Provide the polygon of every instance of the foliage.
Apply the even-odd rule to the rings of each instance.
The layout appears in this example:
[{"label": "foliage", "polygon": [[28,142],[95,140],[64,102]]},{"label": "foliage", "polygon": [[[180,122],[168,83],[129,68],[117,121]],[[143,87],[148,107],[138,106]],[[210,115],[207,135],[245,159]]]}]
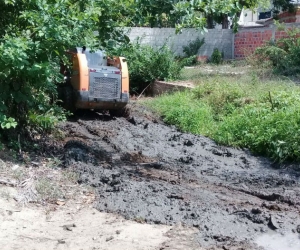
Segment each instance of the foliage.
[{"label": "foliage", "polygon": [[273,0],[273,8],[272,10],[274,14],[274,18],[282,11],[294,12],[295,10],[295,6],[292,2],[292,0]]},{"label": "foliage", "polygon": [[236,31],[238,27],[237,23],[241,12],[243,8],[250,9],[255,9],[256,7],[263,6],[265,7],[270,6],[270,1],[266,0],[197,0],[193,1],[180,1],[174,5],[174,12],[179,13],[180,19],[177,25],[177,30],[179,31],[186,27],[194,27],[199,28],[205,30],[206,27],[211,28],[209,24],[212,20],[217,23],[222,23],[224,28],[228,28],[228,17],[232,18],[233,24],[233,29]]},{"label": "foliage", "polygon": [[29,124],[37,129],[39,129],[42,131],[48,131],[54,128],[59,122],[67,120],[66,119],[67,115],[69,115],[68,113],[63,111],[60,107],[56,106],[53,106],[41,113],[41,111],[32,111],[34,110],[29,111],[28,116],[28,122]]},{"label": "foliage", "polygon": [[180,71],[183,66],[176,61],[174,53],[165,45],[158,49],[155,49],[151,47],[146,45],[142,45],[139,39],[131,43],[126,43],[109,53],[116,55],[121,55],[126,57],[128,64],[129,71],[130,77],[130,84],[131,90],[138,92],[143,90],[148,84],[156,80],[174,80],[178,78],[180,74]]},{"label": "foliage", "polygon": [[214,122],[211,107],[204,102],[194,102],[192,96],[192,92],[187,91],[183,92],[176,92],[171,95],[165,95],[160,97],[153,102],[151,102],[151,107],[160,112],[165,122],[169,124],[174,124],[183,131],[198,134],[203,134],[208,135],[211,127],[214,127]]},{"label": "foliage", "polygon": [[215,48],[213,51],[212,55],[210,59],[210,62],[214,64],[219,64],[221,63],[223,59],[223,55],[222,54],[218,49],[219,48]]},{"label": "foliage", "polygon": [[[123,1],[108,0],[94,1],[88,0],[90,5],[92,1],[92,6],[100,9],[99,17],[98,15],[97,20],[97,24],[94,30],[97,30],[99,35],[95,42],[97,47],[100,40],[100,46],[105,48],[109,47],[111,42],[115,43],[119,43],[128,42],[129,39],[121,28],[133,26],[137,23],[139,10],[135,0],[121,0]],[[92,27],[88,28],[91,30]],[[86,0],[81,1],[86,2]]]},{"label": "foliage", "polygon": [[195,65],[197,62],[197,58],[198,52],[201,47],[205,42],[204,38],[200,39],[199,37],[193,41],[190,41],[187,45],[183,46],[183,50],[184,56],[182,57],[178,57],[177,59],[179,63],[181,66],[182,67]]},{"label": "foliage", "polygon": [[[31,113],[38,113],[41,120],[45,111],[42,107],[49,106],[52,97],[56,98],[56,89],[55,82],[61,81],[59,74],[58,65],[59,59],[63,54],[65,49],[76,44],[80,44],[84,42],[84,35],[89,36],[90,28],[87,27],[95,22],[96,25],[95,19],[99,13],[98,10],[92,11],[90,6],[80,6],[85,8],[81,11],[78,5],[69,1],[47,1],[34,0],[25,2],[19,1],[13,1],[11,4],[2,2],[1,16],[5,16],[4,12],[11,10],[14,14],[6,18],[5,22],[6,26],[2,27],[0,35],[0,85],[2,90],[0,94],[1,106],[0,114],[10,117],[23,126],[30,125],[30,120],[27,116]],[[58,112],[57,115],[63,112],[57,108]],[[87,21],[90,17],[92,21]]]},{"label": "foliage", "polygon": [[290,91],[288,92],[272,92],[270,99],[268,95],[265,95],[265,98],[258,103],[252,103],[239,110],[235,110],[231,116],[226,117],[216,133],[215,138],[221,143],[237,146],[249,147],[253,152],[269,156],[270,157],[275,160],[281,161],[288,160],[300,160],[299,147],[300,149],[300,133],[299,129],[300,119],[300,113],[299,109],[300,101],[300,95],[299,91],[295,92]]},{"label": "foliage", "polygon": [[[134,26],[166,27],[177,27],[177,31],[179,31],[186,27],[195,27],[204,30],[207,28],[212,28],[211,23],[219,23],[223,25],[223,28],[228,28],[228,17],[233,19],[234,28],[237,29],[237,22],[243,8],[254,9],[257,7],[270,7],[270,0],[192,0],[194,1],[186,0],[125,0],[126,4],[120,12],[125,20]],[[286,5],[287,0],[275,0],[276,9]]]},{"label": "foliage", "polygon": [[256,49],[254,56],[256,57],[256,61],[265,61],[269,60],[274,68],[275,72],[286,75],[292,75],[300,73],[300,28],[294,28],[288,29],[284,29],[287,34],[286,38],[281,38],[276,41],[270,42],[264,46]]},{"label": "foliage", "polygon": [[[223,28],[227,29],[229,26],[228,18],[231,18],[232,22],[232,27],[236,32],[238,28],[238,21],[243,8],[254,10],[258,7],[265,9],[271,9],[270,0],[192,0],[194,1],[186,0],[136,0],[132,7],[132,8],[136,10],[134,17],[132,19],[132,24],[139,26],[143,25],[153,27],[177,27],[178,32],[187,27],[192,27],[199,28],[203,30],[214,27],[216,23],[221,24]],[[278,14],[280,10],[294,11],[294,6],[290,0],[274,0],[272,9],[273,13]]]},{"label": "foliage", "polygon": [[0,118],[0,122],[1,126],[2,129],[6,129],[15,128],[17,125],[17,123],[14,118],[10,117],[8,118],[4,115],[3,114]]},{"label": "foliage", "polygon": [[277,161],[300,161],[300,132],[299,128],[300,122],[300,91],[299,87],[280,80],[261,80],[253,81],[253,76],[250,74],[245,76],[233,77],[207,75],[203,75],[197,80],[193,80],[199,85],[196,89],[184,92],[177,92],[173,94],[167,94],[148,102],[149,106],[161,114],[166,122],[178,126],[181,130],[211,137],[218,143],[238,147],[248,148],[255,153],[268,156]]},{"label": "foliage", "polygon": [[174,27],[179,18],[180,13],[174,13],[174,4],[180,2],[180,0],[136,0],[136,10],[133,21],[135,25],[141,26],[139,25],[154,27]]},{"label": "foliage", "polygon": [[205,42],[205,40],[204,38],[200,39],[199,37],[193,41],[190,41],[188,44],[188,45],[183,46],[183,51],[186,57],[191,57],[197,55],[199,50]]},{"label": "foliage", "polygon": [[[67,114],[61,107],[57,106],[57,83],[62,82],[62,77],[59,73],[59,61],[65,61],[65,51],[70,48],[84,45],[94,47],[106,46],[111,39],[121,42],[127,39],[117,27],[127,25],[131,21],[130,17],[134,10],[132,6],[133,0],[118,2],[111,0],[96,1],[90,0],[32,0],[26,1],[22,0],[0,1],[0,18],[1,22],[0,33],[0,111],[1,133],[3,129],[15,128],[18,123],[17,129],[24,131],[31,128],[42,130],[52,129],[59,121],[66,119]],[[18,133],[9,133],[13,136]],[[98,30],[98,35],[93,32]]]},{"label": "foliage", "polygon": [[182,68],[186,66],[191,66],[196,64],[197,62],[197,57],[195,54],[194,56],[186,57],[177,57],[177,60],[180,66],[180,68]]}]

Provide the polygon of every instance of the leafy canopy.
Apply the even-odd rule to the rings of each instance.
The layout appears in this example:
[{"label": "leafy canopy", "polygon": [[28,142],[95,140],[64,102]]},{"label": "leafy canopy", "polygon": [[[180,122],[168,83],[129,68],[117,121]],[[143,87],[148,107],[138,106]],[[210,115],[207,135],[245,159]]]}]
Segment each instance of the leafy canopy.
[{"label": "leafy canopy", "polygon": [[[56,90],[57,84],[62,81],[59,71],[59,62],[64,59],[64,51],[72,47],[84,45],[92,47],[108,47],[112,41],[123,42],[129,40],[122,32],[122,27],[138,25],[178,27],[178,31],[184,27],[196,27],[204,29],[207,25],[207,20],[212,14],[214,19],[230,16],[237,20],[238,15],[243,7],[250,8],[265,4],[268,0],[123,0],[119,1],[111,0],[0,0],[0,89],[0,131],[13,127],[19,124],[19,128],[38,127],[43,129],[52,127],[60,120],[65,118],[65,113],[56,103],[57,94]],[[279,2],[286,0],[275,0]]]},{"label": "leafy canopy", "polygon": [[[257,7],[269,9],[270,7],[270,0],[136,0],[137,7],[139,11],[137,15],[133,20],[137,26],[138,25],[145,24],[152,27],[173,27],[177,26],[178,31],[185,27],[196,27],[205,30],[207,27],[212,28],[211,22],[222,23],[227,22],[228,17],[232,18],[233,22],[233,27],[237,30],[237,22],[243,8],[255,10]],[[277,14],[279,9],[293,11],[293,5],[290,0],[273,0],[273,12]]]},{"label": "leafy canopy", "polygon": [[[57,95],[56,84],[62,81],[59,71],[59,62],[64,59],[65,50],[77,46],[87,45],[93,47],[105,46],[109,39],[113,39],[116,35],[120,41],[122,37],[116,32],[114,27],[124,25],[128,19],[121,17],[128,14],[125,7],[126,1],[119,4],[112,0],[103,0],[99,1],[87,0],[3,0],[0,3],[0,89],[0,123],[2,128],[15,127],[17,121],[22,128],[29,127],[52,128],[57,121],[65,118],[64,112],[55,102]],[[94,34],[98,30],[98,35]]]}]

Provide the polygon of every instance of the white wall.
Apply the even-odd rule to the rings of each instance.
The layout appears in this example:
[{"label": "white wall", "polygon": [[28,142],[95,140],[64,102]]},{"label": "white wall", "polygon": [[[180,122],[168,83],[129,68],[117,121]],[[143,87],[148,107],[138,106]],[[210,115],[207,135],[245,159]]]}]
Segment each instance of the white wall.
[{"label": "white wall", "polygon": [[194,41],[198,37],[202,38],[203,36],[205,39],[205,44],[199,49],[198,55],[202,56],[206,56],[210,57],[214,49],[214,48],[218,48],[222,53],[223,50],[225,59],[233,59],[233,34],[232,30],[228,29],[212,29],[202,34],[199,30],[193,29],[186,29],[180,34],[175,34],[175,28],[141,28],[135,27],[133,28],[129,28],[128,27],[129,31],[128,35],[131,41],[139,37],[142,37],[141,43],[149,45],[153,47],[160,47],[167,43],[170,48],[178,55],[182,55],[182,46],[187,45],[190,41]]}]

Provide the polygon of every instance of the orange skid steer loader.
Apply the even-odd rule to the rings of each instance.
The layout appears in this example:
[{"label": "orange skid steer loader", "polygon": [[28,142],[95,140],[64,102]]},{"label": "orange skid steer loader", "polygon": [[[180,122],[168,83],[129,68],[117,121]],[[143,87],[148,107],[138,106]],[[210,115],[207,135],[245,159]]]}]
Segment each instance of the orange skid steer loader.
[{"label": "orange skid steer loader", "polygon": [[129,77],[127,63],[125,58],[121,57],[107,58],[104,51],[99,50],[92,52],[87,47],[71,49],[67,53],[70,62],[69,66],[61,65],[61,72],[64,76],[65,81],[59,92],[64,108],[73,112],[77,109],[109,110],[112,115],[124,115],[126,112],[126,106],[129,101]]}]

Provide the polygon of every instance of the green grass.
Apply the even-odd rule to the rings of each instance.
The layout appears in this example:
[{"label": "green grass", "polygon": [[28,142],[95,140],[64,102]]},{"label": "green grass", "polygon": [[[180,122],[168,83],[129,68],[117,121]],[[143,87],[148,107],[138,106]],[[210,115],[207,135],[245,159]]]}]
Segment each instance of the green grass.
[{"label": "green grass", "polygon": [[173,95],[168,95],[162,96],[153,102],[153,108],[161,113],[165,121],[170,124],[174,124],[184,131],[193,133],[198,134],[205,134],[209,133],[209,127],[214,125],[215,123],[211,115],[212,113],[211,109],[207,103],[201,102],[191,102],[192,94],[188,91],[184,92],[177,92]]},{"label": "green grass", "polygon": [[[300,161],[300,88],[287,79],[282,79],[269,74],[262,75],[258,76],[253,70],[246,69],[244,74],[239,75],[231,74],[215,74],[211,72],[204,71],[200,68],[186,70],[183,74],[185,80],[192,80],[197,87],[192,90],[163,95],[147,103],[151,108],[159,113],[167,123],[175,125],[183,131],[207,136],[213,139],[218,143],[237,147],[249,148],[253,152],[262,155],[268,156],[277,161]],[[241,68],[230,67],[231,70],[242,71]]]}]

